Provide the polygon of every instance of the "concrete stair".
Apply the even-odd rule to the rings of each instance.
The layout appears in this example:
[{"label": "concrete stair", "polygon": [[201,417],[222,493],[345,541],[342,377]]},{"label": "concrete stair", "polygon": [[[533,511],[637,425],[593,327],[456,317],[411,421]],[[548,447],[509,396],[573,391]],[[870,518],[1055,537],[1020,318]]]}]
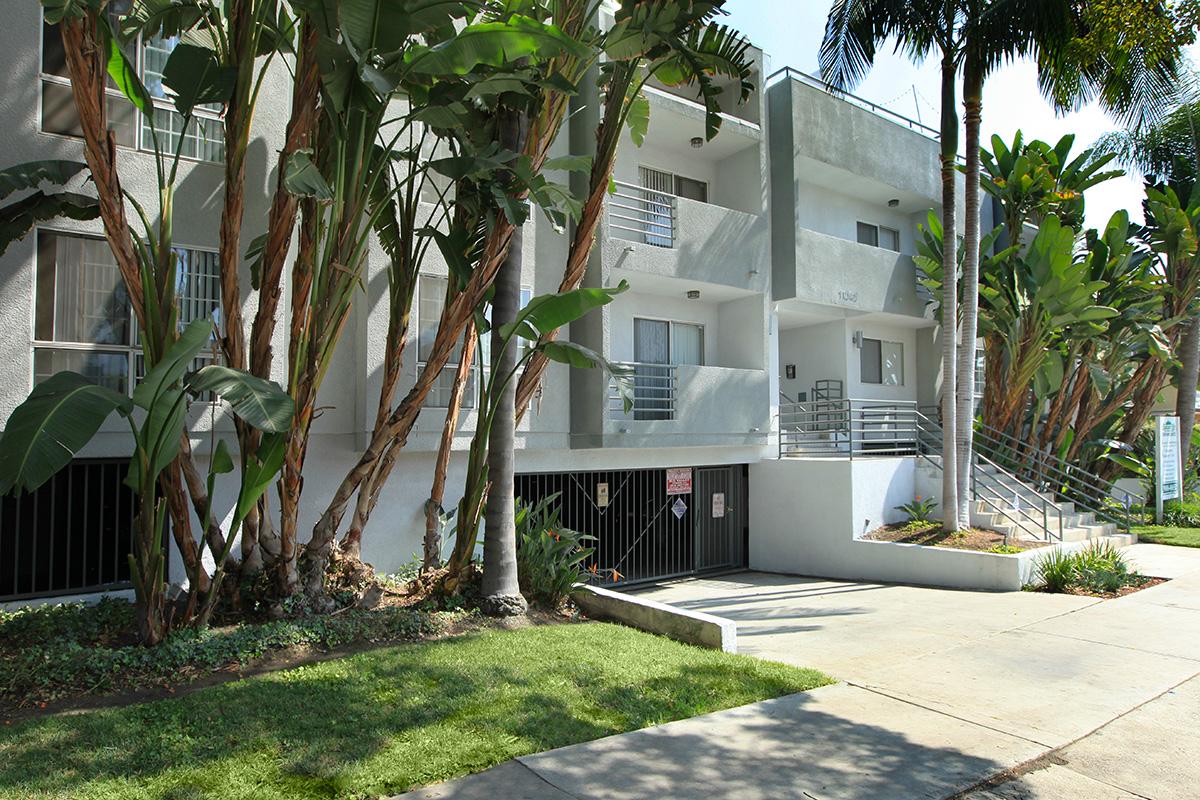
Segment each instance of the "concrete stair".
[{"label": "concrete stair", "polygon": [[[1115,523],[1098,520],[1093,512],[1078,510],[1073,502],[1056,500],[1052,494],[1040,492],[989,462],[984,461],[977,466],[976,485],[977,499],[971,504],[971,526],[997,531],[1013,539],[1060,541],[1067,543],[1106,540],[1118,546],[1124,546],[1136,543],[1136,535],[1123,533]],[[933,464],[921,465],[925,470],[935,472],[940,476],[940,459],[935,459]]]}]

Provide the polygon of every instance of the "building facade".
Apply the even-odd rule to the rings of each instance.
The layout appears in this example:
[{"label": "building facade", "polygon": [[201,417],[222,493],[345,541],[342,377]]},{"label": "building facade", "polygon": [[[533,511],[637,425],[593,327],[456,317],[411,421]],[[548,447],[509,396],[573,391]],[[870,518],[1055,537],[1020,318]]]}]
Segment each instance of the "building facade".
[{"label": "building facade", "polygon": [[[705,142],[703,109],[686,89],[650,86],[651,127],[641,148],[625,139],[585,285],[631,287],[612,303],[571,326],[568,337],[632,369],[634,408],[626,413],[605,373],[553,364],[517,434],[518,495],[530,502],[557,492],[564,525],[597,535],[597,565],[633,582],[747,565],[754,528],[750,497],[751,466],[780,457],[779,418],[787,405],[836,398],[933,403],[939,366],[934,323],[912,264],[918,226],[939,202],[938,149],[933,132],[787,70],[768,79],[761,52],[754,51],[756,92],[747,104],[728,106],[719,136]],[[0,257],[7,322],[0,333],[0,362],[9,378],[0,389],[0,423],[42,377],[70,368],[120,391],[130,391],[141,369],[136,333],[115,265],[96,222],[57,221],[43,224]],[[0,600],[8,602],[122,589],[127,513],[120,487],[129,437],[115,421],[61,474],[33,497],[3,500],[0,512]],[[361,453],[374,421],[387,332],[385,258],[377,245],[370,253],[365,280],[321,395],[305,477],[301,531],[315,522],[337,483]],[[10,89],[0,100],[0,128],[8,132],[5,162],[83,158],[59,41],[35,4],[17,4],[0,36]],[[176,215],[182,317],[220,316],[216,258],[224,151],[217,111],[202,110],[184,145]],[[422,412],[363,539],[363,558],[382,572],[395,571],[419,552],[452,364]],[[287,114],[270,106],[291,93],[286,69],[268,74],[249,151],[245,243],[263,231]],[[156,183],[145,120],[116,93],[109,100],[125,187],[151,206]],[[432,343],[449,270],[431,247],[418,286],[400,395],[413,384]],[[524,227],[523,294],[528,297],[557,290],[570,239],[536,215]],[[173,42],[140,42],[136,63],[156,100],[159,129],[179,131],[181,122],[163,91],[159,71]],[[596,96],[583,93],[554,154],[585,153],[596,125]],[[216,436],[229,436],[231,425],[218,404],[195,403],[189,412],[195,450],[202,459]],[[444,505],[458,502],[475,415],[469,395],[454,442]],[[252,319],[257,298],[248,290],[243,317]],[[280,325],[275,352],[287,350]]]}]

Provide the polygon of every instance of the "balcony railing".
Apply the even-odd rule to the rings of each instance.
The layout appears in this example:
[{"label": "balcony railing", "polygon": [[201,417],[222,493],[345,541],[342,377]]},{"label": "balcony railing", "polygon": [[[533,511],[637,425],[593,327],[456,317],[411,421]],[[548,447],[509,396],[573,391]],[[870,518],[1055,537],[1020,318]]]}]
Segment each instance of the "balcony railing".
[{"label": "balcony railing", "polygon": [[668,193],[620,181],[614,181],[616,191],[610,195],[607,203],[608,223],[614,237],[661,247],[674,247],[676,235],[676,197]]},{"label": "balcony railing", "polygon": [[781,403],[779,411],[779,456],[838,457],[912,455],[918,453],[919,433],[917,406],[916,402],[833,399],[799,403]]},{"label": "balcony railing", "polygon": [[607,411],[610,419],[621,420],[671,420],[675,418],[678,383],[678,369],[677,365],[628,362],[615,365],[626,370],[633,388],[633,408],[626,414],[623,398],[614,380],[610,380],[607,389]]}]

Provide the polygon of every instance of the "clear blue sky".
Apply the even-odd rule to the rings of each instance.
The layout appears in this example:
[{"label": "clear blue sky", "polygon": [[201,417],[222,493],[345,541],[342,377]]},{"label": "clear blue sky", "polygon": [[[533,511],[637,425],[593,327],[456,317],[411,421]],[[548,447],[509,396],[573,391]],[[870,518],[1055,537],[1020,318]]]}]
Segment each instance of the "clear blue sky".
[{"label": "clear blue sky", "polygon": [[[1083,148],[1115,125],[1095,106],[1059,117],[1041,97],[1036,85],[1036,71],[1031,63],[1020,60],[1001,69],[990,78],[985,90],[983,127],[985,140],[994,133],[1009,141],[1019,128],[1027,135],[1053,142],[1066,133],[1076,133],[1076,148]],[[818,50],[831,0],[728,0],[726,7],[730,14],[726,21],[745,34],[768,54],[768,72],[788,66],[815,74],[818,70]],[[935,128],[938,124],[938,65],[934,60],[916,66],[889,47],[879,53],[874,69],[854,93],[911,118],[917,118]],[[1141,183],[1135,176],[1109,182],[1088,192],[1088,225],[1102,226],[1114,210],[1125,208],[1140,219]]]}]

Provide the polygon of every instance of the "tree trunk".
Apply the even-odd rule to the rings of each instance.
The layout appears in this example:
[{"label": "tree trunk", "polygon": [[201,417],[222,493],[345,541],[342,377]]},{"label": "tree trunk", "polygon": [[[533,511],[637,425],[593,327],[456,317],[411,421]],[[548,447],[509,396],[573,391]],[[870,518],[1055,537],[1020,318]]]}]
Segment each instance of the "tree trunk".
[{"label": "tree trunk", "polygon": [[[503,327],[515,321],[520,310],[520,290],[523,255],[523,229],[518,225],[513,232],[507,253],[494,282],[491,327],[491,373],[488,383],[487,463],[490,488],[486,500],[481,609],[486,615],[501,617],[522,615],[528,607],[519,590],[516,551],[514,460],[516,382],[514,374],[518,363],[519,340],[513,336],[506,342],[501,333]],[[502,145],[513,152],[522,152],[525,124],[522,113],[502,111],[499,137]]]},{"label": "tree trunk", "polygon": [[430,492],[430,497],[425,506],[426,524],[423,546],[423,558],[422,571],[430,571],[440,566],[442,546],[441,519],[444,513],[443,502],[446,479],[453,440],[475,352],[475,327],[473,321],[467,328],[449,404],[447,410],[435,463],[433,480]]},{"label": "tree trunk", "polygon": [[1180,349],[1181,368],[1179,373],[1176,412],[1180,420],[1180,435],[1181,461],[1185,468],[1188,462],[1192,432],[1195,421],[1197,384],[1200,379],[1200,318],[1193,318],[1187,323],[1187,329],[1182,338]]},{"label": "tree trunk", "polygon": [[964,244],[964,261],[962,281],[962,329],[957,369],[957,398],[955,442],[957,463],[958,514],[960,525],[970,526],[971,475],[973,460],[973,426],[975,415],[975,365],[979,291],[980,202],[980,133],[983,78],[982,67],[969,58],[964,72],[964,122],[966,155]]},{"label": "tree trunk", "polygon": [[942,386],[943,470],[943,494],[941,501],[944,530],[951,532],[959,530],[959,516],[957,454],[955,445],[956,421],[956,405],[957,283],[956,166],[958,134],[958,121],[955,109],[957,68],[952,55],[946,55],[942,64],[941,155],[943,248],[942,348],[943,366]]}]

